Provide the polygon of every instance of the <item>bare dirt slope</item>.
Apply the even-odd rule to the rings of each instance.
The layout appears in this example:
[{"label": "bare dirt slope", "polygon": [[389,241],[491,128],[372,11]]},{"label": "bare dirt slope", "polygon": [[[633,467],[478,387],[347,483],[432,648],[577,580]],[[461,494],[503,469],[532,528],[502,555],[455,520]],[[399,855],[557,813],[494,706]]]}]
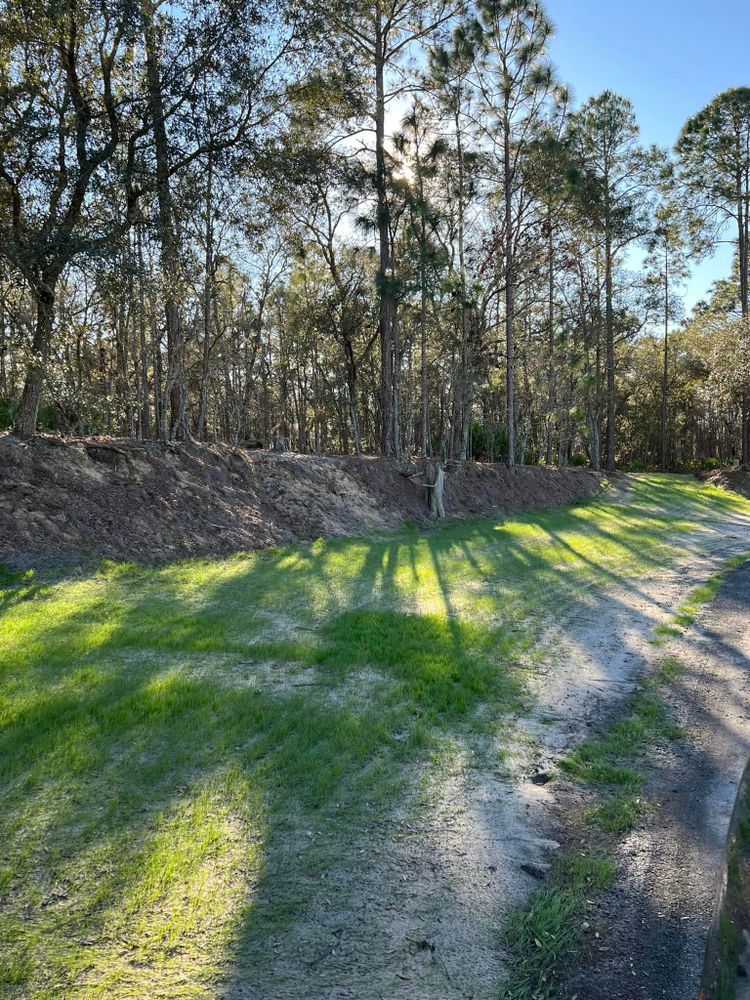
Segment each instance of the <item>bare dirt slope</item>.
[{"label": "bare dirt slope", "polygon": [[745,464],[735,468],[720,469],[712,472],[700,475],[702,479],[715,485],[746,495],[750,495],[750,465]]},{"label": "bare dirt slope", "polygon": [[[394,529],[408,521],[421,523],[429,520],[420,479],[401,476],[396,460],[356,457],[321,457],[271,453],[219,445],[165,445],[107,438],[67,440],[41,435],[25,443],[10,434],[0,435],[0,561],[21,565],[104,557],[148,562],[265,547],[324,536],[346,536]],[[451,516],[559,505],[596,494],[599,478],[587,470],[548,470],[528,466],[512,477],[504,466],[461,462],[449,475],[446,488],[446,513]]]}]

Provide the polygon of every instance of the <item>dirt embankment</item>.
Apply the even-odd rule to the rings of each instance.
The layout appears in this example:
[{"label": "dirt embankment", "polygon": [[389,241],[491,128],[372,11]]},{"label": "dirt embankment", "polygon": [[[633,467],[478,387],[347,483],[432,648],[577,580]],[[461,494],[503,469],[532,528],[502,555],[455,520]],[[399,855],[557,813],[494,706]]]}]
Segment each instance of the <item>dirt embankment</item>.
[{"label": "dirt embankment", "polygon": [[726,468],[707,473],[700,474],[699,478],[714,485],[750,496],[750,465],[746,464],[733,468]]},{"label": "dirt embankment", "polygon": [[[43,435],[26,442],[6,433],[0,436],[0,561],[19,566],[104,557],[148,562],[265,547],[324,536],[354,535],[393,529],[408,521],[427,524],[429,517],[420,478],[405,478],[395,460],[359,457],[319,457],[254,451],[222,445],[183,444],[176,446],[106,438],[64,440]],[[586,470],[550,470],[526,466],[513,477],[504,466],[458,463],[447,479],[445,495],[447,515],[465,515],[559,505],[596,494],[599,477]]]}]

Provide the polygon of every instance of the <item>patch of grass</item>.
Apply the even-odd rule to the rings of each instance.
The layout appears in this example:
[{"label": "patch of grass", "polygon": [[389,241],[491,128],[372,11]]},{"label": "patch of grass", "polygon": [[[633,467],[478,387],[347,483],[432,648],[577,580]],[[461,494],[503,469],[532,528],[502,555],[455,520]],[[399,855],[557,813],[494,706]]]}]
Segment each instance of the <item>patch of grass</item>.
[{"label": "patch of grass", "polygon": [[588,819],[606,832],[611,834],[620,835],[630,831],[634,826],[643,809],[642,799],[632,795],[616,795],[588,813]]},{"label": "patch of grass", "polygon": [[583,925],[587,898],[593,893],[602,891],[614,882],[614,869],[609,859],[593,856],[575,856],[561,860],[554,870],[550,886],[536,891],[527,906],[512,915],[506,928],[505,943],[513,960],[513,972],[501,991],[502,1000],[540,1000],[555,996],[562,972],[578,954],[584,931]]},{"label": "patch of grass", "polygon": [[[581,743],[561,763],[561,767],[576,780],[595,785],[612,796],[587,814],[588,819],[609,834],[620,835],[632,829],[643,809],[643,803],[635,793],[644,785],[645,775],[636,765],[657,739],[678,739],[681,735],[680,728],[671,720],[663,703],[651,693],[642,690],[631,699],[629,715],[611,724],[601,735]],[[658,671],[650,680],[649,687],[653,689],[677,674],[680,668],[679,662],[672,658],[664,658]]]},{"label": "patch of grass", "polygon": [[742,939],[738,928],[725,912],[720,916],[718,934],[719,964],[711,995],[714,1000],[736,1000],[736,960],[742,949]]},{"label": "patch of grass", "polygon": [[674,739],[680,736],[679,728],[671,721],[663,704],[649,693],[641,692],[632,699],[629,715],[613,723],[601,734],[580,744],[560,763],[563,769],[578,780],[604,786],[614,786],[630,789],[637,789],[643,784],[643,773],[631,764],[645,752],[655,738]]},{"label": "patch of grass", "polygon": [[[524,696],[522,671],[542,630],[561,608],[573,610],[610,582],[637,581],[679,555],[679,536],[719,510],[750,510],[748,502],[680,477],[637,477],[628,507],[601,500],[506,519],[470,519],[424,533],[410,530],[378,539],[332,540],[220,559],[191,560],[157,568],[108,563],[92,574],[44,579],[5,573],[0,584],[0,929],[0,995],[39,999],[50,995],[212,997],[222,976],[269,967],[270,941],[285,934],[326,887],[326,874],[344,866],[357,873],[368,831],[397,804],[421,768],[471,766],[466,749],[477,730],[501,734]],[[638,734],[621,732],[617,745],[638,744]],[[601,766],[628,767],[604,756]],[[652,726],[644,707],[640,724]]]},{"label": "patch of grass", "polygon": [[684,664],[675,656],[671,655],[662,658],[657,668],[651,676],[645,680],[644,685],[649,688],[653,688],[672,683],[684,670]]}]

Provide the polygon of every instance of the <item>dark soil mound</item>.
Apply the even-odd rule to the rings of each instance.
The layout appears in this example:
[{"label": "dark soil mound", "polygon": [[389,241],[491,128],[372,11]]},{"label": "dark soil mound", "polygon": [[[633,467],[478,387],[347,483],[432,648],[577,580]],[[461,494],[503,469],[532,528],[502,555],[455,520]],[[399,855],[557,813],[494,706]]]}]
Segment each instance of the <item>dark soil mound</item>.
[{"label": "dark soil mound", "polygon": [[[258,548],[302,539],[370,533],[397,528],[406,521],[428,524],[429,518],[420,477],[407,478],[394,460],[378,458],[322,457],[272,453],[220,445],[181,444],[177,446],[106,438],[64,440],[44,435],[25,442],[10,434],[0,435],[0,560],[15,566],[53,564],[105,557],[148,562]],[[550,470],[526,466],[513,477],[504,466],[467,463],[452,466],[444,494],[448,515],[482,514],[498,508],[504,511],[563,504],[597,493],[599,477],[585,470]]]},{"label": "dark soil mound", "polygon": [[701,474],[700,478],[714,485],[750,496],[750,465],[745,464],[734,468],[726,468],[707,473]]}]

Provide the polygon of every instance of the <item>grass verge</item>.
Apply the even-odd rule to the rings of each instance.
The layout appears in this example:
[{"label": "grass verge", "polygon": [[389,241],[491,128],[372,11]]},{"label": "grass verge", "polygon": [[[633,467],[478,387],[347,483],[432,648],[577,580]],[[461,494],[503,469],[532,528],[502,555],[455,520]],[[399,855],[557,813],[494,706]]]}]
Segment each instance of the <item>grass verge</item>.
[{"label": "grass verge", "polygon": [[294,940],[294,928],[325,890],[327,873],[346,868],[355,882],[368,830],[405,798],[411,776],[447,744],[462,746],[479,731],[497,738],[523,700],[523,665],[547,620],[585,605],[613,581],[637,584],[645,574],[679,556],[679,541],[706,513],[750,511],[749,502],[680,477],[638,477],[628,506],[602,498],[561,510],[534,512],[508,520],[476,519],[381,538],[322,541],[287,549],[153,567],[104,564],[97,573],[44,580],[9,574],[0,583],[0,940],[0,994],[12,998],[131,996],[208,998],[230,993],[249,969],[273,976],[273,942]]},{"label": "grass verge", "polygon": [[586,902],[593,893],[605,890],[614,881],[614,868],[609,858],[580,855],[561,859],[554,868],[549,886],[534,893],[529,906],[513,914],[506,930],[506,944],[514,958],[513,978],[505,985],[502,994],[503,1000],[516,1000],[552,996],[561,968],[577,956],[581,937],[585,930]]}]

